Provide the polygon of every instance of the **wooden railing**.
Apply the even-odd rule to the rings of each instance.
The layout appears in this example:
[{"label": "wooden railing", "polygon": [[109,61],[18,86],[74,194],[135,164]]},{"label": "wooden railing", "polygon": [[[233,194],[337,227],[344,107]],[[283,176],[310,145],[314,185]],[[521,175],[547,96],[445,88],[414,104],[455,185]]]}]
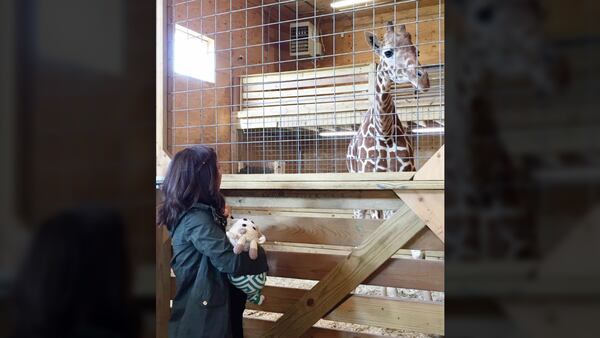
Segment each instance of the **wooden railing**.
[{"label": "wooden railing", "polygon": [[[247,304],[250,309],[284,314],[276,321],[245,318],[245,334],[249,337],[300,337],[307,333],[314,337],[375,337],[370,335],[331,329],[312,327],[321,318],[335,321],[436,334],[444,334],[444,307],[442,303],[399,298],[356,295],[351,293],[360,284],[438,291],[444,291],[443,235],[443,147],[417,173],[323,174],[289,175],[224,175],[222,189],[236,217],[251,217],[262,229],[269,241],[264,247],[268,250],[269,276],[316,280],[320,281],[310,290],[270,286],[264,289],[266,300],[261,306]],[[175,290],[169,267],[170,246],[166,232],[159,232],[157,238],[158,274],[157,288],[158,337],[165,337],[169,311],[169,301]],[[352,208],[397,210],[388,220],[352,220]],[[408,249],[423,249],[431,259],[411,259]]]}]

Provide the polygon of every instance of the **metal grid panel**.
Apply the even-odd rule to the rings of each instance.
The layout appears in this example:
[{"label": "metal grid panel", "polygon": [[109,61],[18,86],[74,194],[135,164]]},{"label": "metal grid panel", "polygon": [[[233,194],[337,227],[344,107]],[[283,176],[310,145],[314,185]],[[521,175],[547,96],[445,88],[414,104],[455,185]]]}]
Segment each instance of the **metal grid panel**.
[{"label": "metal grid panel", "polygon": [[[329,0],[276,1],[272,0],[212,0],[182,1],[172,0],[169,4],[169,70],[169,99],[168,140],[170,151],[175,152],[194,144],[205,144],[216,148],[224,173],[308,173],[347,172],[346,161],[347,147],[374,95],[373,80],[375,67],[361,73],[362,67],[379,62],[379,58],[365,41],[364,32],[372,32],[381,37],[388,21],[393,21],[396,26],[404,24],[419,52],[418,60],[429,73],[431,86],[427,92],[417,92],[407,83],[396,84],[392,91],[398,114],[413,142],[415,161],[418,169],[443,143],[444,107],[443,69],[444,51],[444,0],[401,1],[371,1],[334,10]],[[174,39],[174,30],[179,27],[198,33],[204,41],[214,40],[214,48],[207,57],[215,59],[214,83],[175,72],[174,61],[184,54],[190,68],[207,68],[206,56],[192,57],[194,51],[182,50]],[[291,45],[305,43],[290,39],[290,26],[309,22],[314,30],[313,43],[322,45],[322,55],[290,55]],[[433,127],[443,129],[439,132],[416,134],[412,130]],[[189,35],[186,39],[200,39],[194,35]]]}]

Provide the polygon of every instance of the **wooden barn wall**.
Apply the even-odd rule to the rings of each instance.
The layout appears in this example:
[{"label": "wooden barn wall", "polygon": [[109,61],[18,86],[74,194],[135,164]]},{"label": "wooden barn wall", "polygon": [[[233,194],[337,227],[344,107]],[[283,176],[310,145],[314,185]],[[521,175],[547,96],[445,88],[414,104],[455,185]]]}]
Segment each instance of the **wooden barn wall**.
[{"label": "wooden barn wall", "polygon": [[[358,10],[351,14],[335,14],[319,17],[317,22],[323,42],[324,55],[316,60],[299,60],[289,55],[289,23],[279,23],[293,19],[314,21],[314,13],[300,7],[296,13],[294,5],[272,6],[235,11],[260,5],[260,1],[201,0],[182,2],[178,0],[169,0],[170,20],[168,32],[169,63],[168,114],[168,145],[172,154],[192,144],[207,144],[217,149],[224,173],[237,172],[238,164],[234,161],[250,161],[250,166],[261,168],[275,160],[287,161],[285,172],[342,172],[346,170],[344,158],[349,139],[323,139],[315,141],[316,135],[307,130],[300,130],[301,134],[311,140],[296,142],[297,130],[279,132],[264,130],[267,135],[289,135],[274,143],[259,142],[263,131],[258,129],[251,132],[256,136],[250,136],[236,129],[235,113],[238,109],[239,93],[237,86],[242,75],[367,63],[374,62],[375,57],[365,40],[363,30],[385,25],[387,21],[395,19],[396,24],[404,23],[413,37],[413,42],[418,43],[420,52],[419,58],[422,65],[435,65],[443,61],[445,51],[439,51],[439,37],[443,35],[444,24],[437,19],[444,14],[443,0],[441,8],[436,0],[420,1],[418,13],[420,23],[416,24],[416,3],[412,2],[388,7]],[[175,74],[172,69],[172,34],[175,23],[214,39],[216,51],[216,80],[214,84]],[[418,148],[422,155],[436,152],[440,136],[421,137]],[[303,163],[300,169],[295,161],[300,159]],[[379,36],[384,32],[381,28],[376,30]]]},{"label": "wooden barn wall", "polygon": [[[444,61],[444,52],[443,43],[439,43],[440,37],[444,38],[444,1],[438,6],[438,0],[421,1],[417,12],[416,2],[405,3],[394,6],[384,6],[373,9],[358,9],[352,14],[334,14],[317,18],[316,23],[319,27],[322,36],[323,51],[324,55],[315,62],[311,60],[299,61],[297,66],[295,60],[287,54],[283,57],[288,61],[283,64],[282,71],[314,68],[316,62],[316,67],[326,67],[376,62],[376,57],[366,42],[364,31],[373,31],[373,26],[380,39],[383,34],[383,27],[390,20],[398,24],[405,24],[408,32],[412,35],[413,43],[417,44],[420,51],[419,62],[423,65],[436,65]],[[314,13],[298,13],[299,21],[310,20],[315,24]],[[283,24],[284,32],[289,32],[289,25]],[[281,49],[287,49],[288,42],[284,42],[285,47]],[[306,16],[309,19],[301,19]],[[291,13],[293,19],[295,14]],[[437,19],[441,17],[443,21]]]},{"label": "wooden barn wall", "polygon": [[[272,66],[281,71],[288,71],[377,62],[376,57],[368,45],[364,36],[365,29],[371,31],[373,27],[383,27],[390,19],[398,24],[405,24],[419,50],[419,62],[425,66],[434,66],[444,62],[444,50],[443,46],[444,34],[444,3],[439,4],[438,0],[420,1],[418,12],[418,24],[416,23],[417,13],[416,3],[412,2],[398,5],[373,9],[358,10],[351,14],[333,14],[329,16],[319,17],[317,22],[322,38],[324,56],[315,60],[298,60],[289,54],[289,23],[275,24],[270,41],[280,41],[280,45],[275,47],[281,52],[281,62]],[[286,161],[285,173],[346,172],[345,157],[350,138],[322,139],[315,141],[317,135],[305,129],[278,132],[266,129],[263,134],[271,136],[269,141],[278,140],[282,142],[275,144],[262,142],[263,130],[250,131],[250,136],[240,137],[249,143],[240,144],[237,160],[246,162],[258,172],[271,167],[273,161],[280,160]],[[421,135],[417,145],[420,158],[417,163],[418,167],[443,144],[443,136],[429,136]],[[298,21],[315,21],[313,12],[300,12],[296,15],[296,11],[282,10],[282,20],[291,20],[298,17]],[[296,141],[295,133],[299,133],[309,139],[308,141]],[[384,28],[374,29],[381,39]]]},{"label": "wooden barn wall", "polygon": [[[220,161],[228,161],[232,159],[231,142],[235,140],[235,126],[232,127],[232,105],[237,103],[239,78],[241,75],[277,71],[276,67],[267,63],[278,60],[278,48],[263,48],[259,45],[271,39],[277,39],[278,33],[274,31],[275,27],[258,27],[243,29],[245,27],[260,26],[265,18],[277,21],[277,12],[264,10],[259,8],[230,12],[230,9],[236,10],[245,8],[246,3],[242,1],[218,0],[207,0],[191,1],[180,3],[176,0],[171,0],[169,8],[170,20],[168,30],[169,65],[168,74],[168,140],[169,150],[173,154],[190,145],[197,144],[205,144],[216,147]],[[173,68],[173,40],[174,24],[178,24],[215,40],[216,58],[216,75],[214,84],[174,73]],[[252,1],[248,1],[248,7],[257,6]],[[229,172],[229,168],[224,166],[225,172]]]}]

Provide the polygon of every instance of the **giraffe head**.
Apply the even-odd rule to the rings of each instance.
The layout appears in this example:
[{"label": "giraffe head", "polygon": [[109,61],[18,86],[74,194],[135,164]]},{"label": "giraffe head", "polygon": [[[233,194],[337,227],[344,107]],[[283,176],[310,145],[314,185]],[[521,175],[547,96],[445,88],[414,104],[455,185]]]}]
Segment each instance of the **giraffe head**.
[{"label": "giraffe head", "polygon": [[383,41],[379,41],[376,35],[370,32],[365,32],[366,38],[369,44],[380,58],[380,66],[392,82],[399,83],[409,81],[415,89],[425,91],[430,87],[429,82],[428,74],[417,61],[418,52],[416,48],[412,43],[411,34],[406,31],[405,25],[401,25],[395,30],[393,22],[389,21],[385,32]]}]

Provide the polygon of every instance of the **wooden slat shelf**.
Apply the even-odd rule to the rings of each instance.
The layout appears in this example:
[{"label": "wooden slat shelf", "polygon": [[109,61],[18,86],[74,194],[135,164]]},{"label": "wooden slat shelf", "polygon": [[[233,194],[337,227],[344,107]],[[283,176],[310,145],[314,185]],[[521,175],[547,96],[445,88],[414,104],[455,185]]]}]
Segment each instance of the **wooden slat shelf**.
[{"label": "wooden slat shelf", "polygon": [[[235,113],[239,129],[310,127],[355,125],[361,122],[364,112],[370,108],[374,93],[375,63],[358,65],[308,69],[296,71],[256,74],[241,77],[240,110]],[[394,97],[398,117],[404,122],[413,122],[431,120],[444,120],[444,104],[442,95],[436,93],[442,85],[443,76],[438,67],[429,67],[430,91],[416,95],[409,83],[395,84],[390,91]]]}]

